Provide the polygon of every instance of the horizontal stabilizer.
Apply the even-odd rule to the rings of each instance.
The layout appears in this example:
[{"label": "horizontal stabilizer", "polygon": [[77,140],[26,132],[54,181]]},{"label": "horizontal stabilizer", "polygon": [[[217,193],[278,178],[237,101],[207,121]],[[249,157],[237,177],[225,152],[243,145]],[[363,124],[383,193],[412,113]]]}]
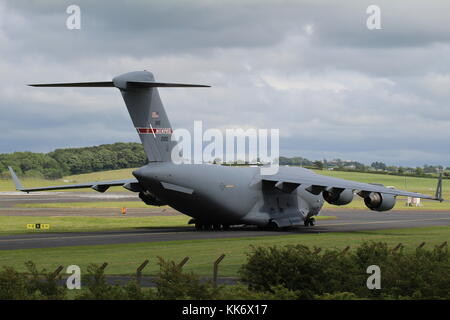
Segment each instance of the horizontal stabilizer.
[{"label": "horizontal stabilizer", "polygon": [[207,85],[190,84],[170,83],[157,82],[147,81],[128,81],[127,83],[142,87],[211,87]]},{"label": "horizontal stabilizer", "polygon": [[104,82],[91,82],[71,83],[63,83],[43,84],[29,84],[29,86],[36,87],[114,87],[114,83],[111,81],[106,81]]},{"label": "horizontal stabilizer", "polygon": [[[29,86],[36,87],[117,87],[113,81],[106,81],[104,82],[90,82],[68,83],[60,83],[38,84],[29,84]],[[145,88],[160,87],[211,87],[207,85],[190,84],[170,83],[149,81],[128,81],[125,83]]]}]

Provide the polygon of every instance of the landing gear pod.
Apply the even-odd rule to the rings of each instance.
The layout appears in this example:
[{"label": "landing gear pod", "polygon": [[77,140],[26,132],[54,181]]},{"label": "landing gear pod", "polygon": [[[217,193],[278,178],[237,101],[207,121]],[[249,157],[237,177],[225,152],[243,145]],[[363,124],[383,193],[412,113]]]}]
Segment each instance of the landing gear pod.
[{"label": "landing gear pod", "polygon": [[139,192],[139,197],[145,204],[150,205],[156,206],[160,206],[167,205],[158,199],[158,198],[148,191],[143,191],[145,192]]}]

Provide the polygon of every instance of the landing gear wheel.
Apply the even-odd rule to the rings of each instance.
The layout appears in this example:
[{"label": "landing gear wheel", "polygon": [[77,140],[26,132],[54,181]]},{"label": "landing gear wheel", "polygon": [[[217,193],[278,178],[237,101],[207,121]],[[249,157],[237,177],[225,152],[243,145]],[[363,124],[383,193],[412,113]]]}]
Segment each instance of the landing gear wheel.
[{"label": "landing gear wheel", "polygon": [[276,231],[279,230],[278,225],[274,222],[270,222],[267,227],[268,229],[268,230],[272,231]]},{"label": "landing gear wheel", "polygon": [[304,221],[304,226],[314,226],[315,224],[315,220],[314,218],[310,218]]}]

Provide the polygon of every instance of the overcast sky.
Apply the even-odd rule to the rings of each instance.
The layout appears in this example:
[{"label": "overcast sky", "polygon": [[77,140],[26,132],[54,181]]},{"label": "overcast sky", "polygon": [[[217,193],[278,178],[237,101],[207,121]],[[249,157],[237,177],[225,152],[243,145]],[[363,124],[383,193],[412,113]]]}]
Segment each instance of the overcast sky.
[{"label": "overcast sky", "polygon": [[[47,152],[57,148],[95,145],[123,141],[139,141],[118,90],[109,88],[54,89],[26,87],[26,83],[49,82],[106,81],[121,73],[145,69],[153,72],[158,81],[210,84],[210,89],[159,89],[173,127],[193,128],[193,120],[203,120],[205,128],[280,128],[280,155],[324,159],[340,158],[368,163],[377,160],[396,165],[450,164],[450,1],[316,1],[232,1],[228,0],[162,1],[10,1],[0,0],[0,152],[29,151]],[[66,28],[67,8],[71,3],[81,7],[81,30],[70,30]],[[368,30],[366,7],[376,3],[381,9],[381,30]]]}]

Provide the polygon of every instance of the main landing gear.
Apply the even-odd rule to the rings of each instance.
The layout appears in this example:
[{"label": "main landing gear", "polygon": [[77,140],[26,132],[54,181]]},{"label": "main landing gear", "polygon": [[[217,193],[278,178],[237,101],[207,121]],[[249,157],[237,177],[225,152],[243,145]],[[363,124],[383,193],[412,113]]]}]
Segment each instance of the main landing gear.
[{"label": "main landing gear", "polygon": [[201,230],[207,230],[205,231],[212,230],[216,230],[214,231],[221,230],[229,230],[230,226],[231,225],[223,224],[217,224],[199,223],[195,223],[195,229],[200,231]]},{"label": "main landing gear", "polygon": [[309,218],[305,220],[304,223],[305,226],[314,226],[315,224],[315,218]]}]

